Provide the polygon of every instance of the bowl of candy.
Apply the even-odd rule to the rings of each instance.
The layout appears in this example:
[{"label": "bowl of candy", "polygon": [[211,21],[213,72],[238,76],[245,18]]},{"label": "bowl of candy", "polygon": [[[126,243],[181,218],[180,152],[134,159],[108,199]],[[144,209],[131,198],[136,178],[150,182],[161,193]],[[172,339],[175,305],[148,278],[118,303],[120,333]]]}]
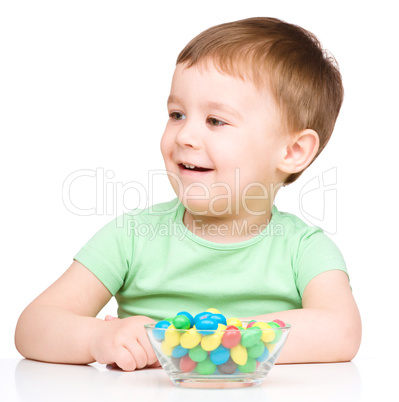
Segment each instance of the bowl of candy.
[{"label": "bowl of candy", "polygon": [[160,363],[173,383],[177,386],[199,388],[235,388],[253,386],[261,384],[274,365],[285,343],[291,327],[280,320],[275,320],[271,322],[251,321],[242,321],[237,318],[225,318],[218,310],[211,308],[194,316],[185,311],[177,313],[175,317],[165,319],[156,323],[146,324],[145,328],[151,344]]}]

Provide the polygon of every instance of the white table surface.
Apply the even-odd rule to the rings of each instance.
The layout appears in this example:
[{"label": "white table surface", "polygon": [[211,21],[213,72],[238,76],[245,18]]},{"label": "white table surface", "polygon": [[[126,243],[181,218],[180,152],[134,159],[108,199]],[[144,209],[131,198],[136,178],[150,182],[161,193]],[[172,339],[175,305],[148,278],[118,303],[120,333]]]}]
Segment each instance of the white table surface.
[{"label": "white table surface", "polygon": [[0,402],[19,401],[122,401],[144,400],[153,401],[202,401],[242,401],[246,399],[268,401],[304,401],[308,402],[317,401],[371,401],[380,400],[383,395],[392,395],[394,401],[397,396],[396,388],[398,371],[395,362],[389,362],[380,358],[355,358],[353,362],[324,364],[276,365],[260,386],[238,389],[187,389],[174,386],[162,369],[146,369],[133,372],[123,372],[96,363],[86,366],[51,364],[21,359],[0,359]]}]

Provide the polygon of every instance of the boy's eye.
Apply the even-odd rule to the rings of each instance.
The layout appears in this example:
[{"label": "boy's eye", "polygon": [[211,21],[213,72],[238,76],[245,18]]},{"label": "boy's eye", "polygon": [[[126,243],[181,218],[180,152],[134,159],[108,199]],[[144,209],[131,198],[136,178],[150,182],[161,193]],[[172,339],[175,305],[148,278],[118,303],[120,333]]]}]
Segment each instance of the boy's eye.
[{"label": "boy's eye", "polygon": [[212,126],[222,126],[226,124],[226,123],[222,121],[212,117],[209,117],[207,120],[208,123]]},{"label": "boy's eye", "polygon": [[186,118],[187,117],[183,114],[178,112],[171,112],[169,115],[169,117],[173,120],[179,121],[181,120],[185,120]]}]

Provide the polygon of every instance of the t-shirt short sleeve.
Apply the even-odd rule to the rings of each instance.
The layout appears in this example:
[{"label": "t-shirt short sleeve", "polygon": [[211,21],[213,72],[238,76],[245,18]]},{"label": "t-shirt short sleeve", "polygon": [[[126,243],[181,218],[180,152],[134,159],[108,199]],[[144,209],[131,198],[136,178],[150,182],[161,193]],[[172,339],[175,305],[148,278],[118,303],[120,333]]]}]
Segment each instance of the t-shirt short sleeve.
[{"label": "t-shirt short sleeve", "polygon": [[134,242],[129,229],[131,227],[132,217],[127,214],[125,214],[108,223],[95,234],[81,249],[73,258],[80,262],[86,267],[105,285],[112,295],[115,295],[122,286],[132,263]]},{"label": "t-shirt short sleeve", "polygon": [[296,256],[296,259],[294,265],[294,274],[296,277],[296,284],[301,297],[303,297],[303,293],[308,283],[316,276],[321,273],[331,270],[341,270],[347,273],[346,263],[340,251],[333,241],[320,229],[316,229],[306,233],[301,239]]}]

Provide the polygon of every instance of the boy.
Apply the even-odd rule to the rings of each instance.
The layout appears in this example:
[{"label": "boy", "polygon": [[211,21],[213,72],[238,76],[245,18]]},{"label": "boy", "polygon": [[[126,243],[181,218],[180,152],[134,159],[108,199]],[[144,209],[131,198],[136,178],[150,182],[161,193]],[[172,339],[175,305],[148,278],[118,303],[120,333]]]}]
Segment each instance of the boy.
[{"label": "boy", "polygon": [[[105,226],[78,253],[69,269],[22,312],[16,330],[16,346],[24,357],[50,362],[81,363],[97,362],[115,364],[126,371],[159,365],[142,325],[173,315],[182,310],[196,313],[215,306],[225,315],[267,321],[278,318],[293,325],[290,335],[278,363],[348,361],[355,356],[360,345],[361,329],[360,316],[350,288],[344,261],[338,249],[319,228],[309,227],[292,215],[279,212],[272,202],[280,186],[294,182],[317,156],[328,142],[342,103],[343,91],[340,74],[333,60],[325,54],[316,38],[301,28],[272,18],[253,18],[212,27],[194,38],[179,55],[168,101],[169,120],[161,141],[161,148],[169,178],[178,199],[126,214]],[[109,317],[104,320],[94,318],[114,294],[118,302],[118,319]]]}]

